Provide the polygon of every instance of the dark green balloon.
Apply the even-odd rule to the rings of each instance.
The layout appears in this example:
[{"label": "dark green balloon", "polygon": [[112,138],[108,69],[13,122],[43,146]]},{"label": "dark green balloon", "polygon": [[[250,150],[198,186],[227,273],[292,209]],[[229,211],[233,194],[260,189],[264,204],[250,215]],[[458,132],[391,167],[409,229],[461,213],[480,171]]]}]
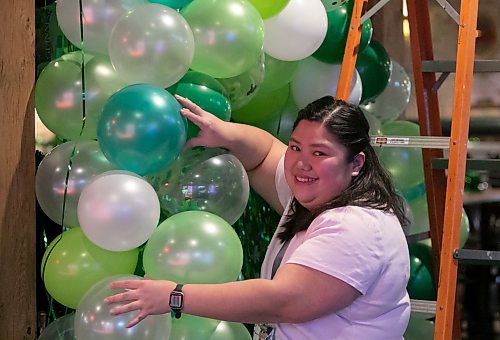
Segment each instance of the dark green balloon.
[{"label": "dark green balloon", "polygon": [[227,97],[227,92],[224,87],[219,81],[212,77],[204,73],[195,71],[188,71],[177,83],[171,86],[167,89],[170,93],[174,94],[179,84],[185,83],[205,86],[210,89],[215,91]]},{"label": "dark green balloon", "polygon": [[[312,56],[325,63],[341,63],[343,59],[353,8],[353,1],[349,1],[341,5],[326,7],[328,20],[328,28],[326,36],[322,44]],[[370,19],[367,19],[362,26],[362,33],[358,53],[360,53],[366,49],[371,39],[373,31],[372,23]]]},{"label": "dark green balloon", "polygon": [[412,299],[427,300],[436,300],[436,291],[434,286],[432,273],[433,269],[432,264],[432,252],[431,248],[424,244],[419,243],[410,245],[410,277],[407,286],[408,293]]},{"label": "dark green balloon", "polygon": [[[228,99],[220,93],[213,90],[203,85],[199,85],[186,83],[180,83],[177,88],[175,93],[181,96],[189,99],[198,105],[203,109],[215,115],[225,121],[229,121],[231,116],[231,106]],[[189,121],[188,120],[187,139],[194,137],[199,133],[199,129],[196,125]]]},{"label": "dark green balloon", "polygon": [[362,89],[363,87],[361,102],[367,102],[377,97],[385,88],[388,84],[392,69],[392,63],[390,58],[384,47],[379,42],[372,40],[367,48],[362,53],[358,54],[356,65],[356,69],[360,75],[362,82]]}]

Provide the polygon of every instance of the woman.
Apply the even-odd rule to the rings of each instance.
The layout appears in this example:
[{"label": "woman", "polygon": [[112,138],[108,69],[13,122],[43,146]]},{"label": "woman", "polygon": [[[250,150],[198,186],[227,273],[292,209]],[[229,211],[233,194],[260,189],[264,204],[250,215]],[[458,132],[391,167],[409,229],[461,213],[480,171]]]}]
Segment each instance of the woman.
[{"label": "woman", "polygon": [[[373,149],[369,144],[368,123],[359,108],[331,97],[324,97],[310,104],[299,112],[288,147],[266,132],[254,127],[222,121],[184,98],[176,97],[183,106],[182,114],[201,128],[199,135],[188,142],[188,146],[225,147],[240,159],[248,173],[252,187],[283,216],[269,246],[262,268],[262,278],[221,284],[187,284],[182,288],[183,298],[182,312],[215,319],[260,324],[261,337],[278,339],[402,339],[410,314],[409,299],[405,289],[409,275],[409,255],[401,225],[406,223],[401,199],[396,194],[388,176],[379,163]],[[105,303],[128,302],[112,309],[113,315],[136,310],[139,314],[126,326],[132,326],[148,315],[170,312],[169,300],[177,283],[160,280],[138,280],[111,283],[113,288],[125,288],[129,291],[107,298]]]}]

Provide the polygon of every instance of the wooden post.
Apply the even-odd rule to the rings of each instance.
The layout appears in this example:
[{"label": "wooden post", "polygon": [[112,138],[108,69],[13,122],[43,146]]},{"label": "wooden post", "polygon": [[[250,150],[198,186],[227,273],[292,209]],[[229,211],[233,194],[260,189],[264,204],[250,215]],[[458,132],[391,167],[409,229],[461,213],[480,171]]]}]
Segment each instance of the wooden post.
[{"label": "wooden post", "polygon": [[32,0],[5,1],[0,14],[1,27],[0,32],[0,205],[0,339],[36,339],[35,249],[36,247],[34,175],[35,171],[34,148],[34,102],[33,98],[34,78],[34,4]]}]

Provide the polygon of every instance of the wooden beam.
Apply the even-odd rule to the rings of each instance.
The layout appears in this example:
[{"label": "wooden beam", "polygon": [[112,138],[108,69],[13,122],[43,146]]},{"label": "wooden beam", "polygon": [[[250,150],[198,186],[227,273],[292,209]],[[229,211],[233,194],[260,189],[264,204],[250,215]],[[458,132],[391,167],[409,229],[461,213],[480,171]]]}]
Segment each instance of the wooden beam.
[{"label": "wooden beam", "polygon": [[35,171],[34,148],[34,102],[33,98],[34,76],[34,4],[32,0],[6,1],[0,12],[0,21],[2,25],[0,32],[0,168],[0,333],[0,339],[36,339],[36,332],[35,251],[36,247],[34,175]]}]

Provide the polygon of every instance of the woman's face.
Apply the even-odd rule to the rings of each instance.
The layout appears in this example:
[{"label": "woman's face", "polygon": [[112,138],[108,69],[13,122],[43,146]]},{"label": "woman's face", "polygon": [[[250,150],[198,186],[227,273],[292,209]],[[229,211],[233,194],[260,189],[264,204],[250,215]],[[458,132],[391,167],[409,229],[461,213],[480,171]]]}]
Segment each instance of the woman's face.
[{"label": "woman's face", "polygon": [[350,185],[352,176],[356,176],[364,164],[364,153],[359,153],[351,163],[347,162],[347,151],[346,147],[338,143],[324,127],[321,123],[302,120],[293,132],[285,156],[285,176],[288,184],[299,203],[309,210],[315,209],[328,202],[338,195]]}]

